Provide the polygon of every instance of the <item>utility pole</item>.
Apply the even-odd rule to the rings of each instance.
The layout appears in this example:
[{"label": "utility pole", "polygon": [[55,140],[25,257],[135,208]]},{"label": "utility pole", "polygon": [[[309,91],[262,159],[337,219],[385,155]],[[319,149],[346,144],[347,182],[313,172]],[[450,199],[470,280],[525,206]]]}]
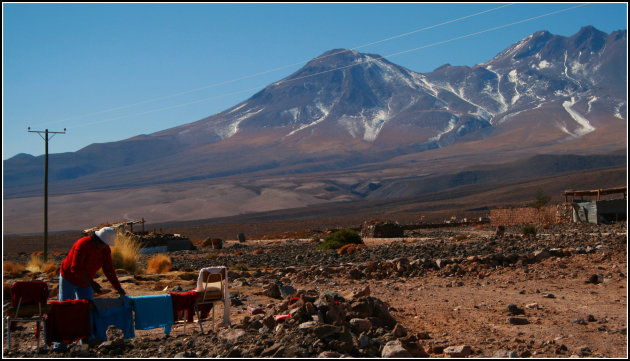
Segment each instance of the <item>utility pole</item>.
[{"label": "utility pole", "polygon": [[[49,140],[57,134],[65,134],[66,129],[65,127],[63,132],[52,132],[47,129],[44,131],[31,131],[29,126],[28,128],[28,132],[37,133],[44,139],[45,143],[45,166],[44,189],[44,243],[43,256],[44,264],[47,260],[48,246],[47,244],[48,236],[48,157],[48,146]],[[46,136],[42,136],[43,133]]]}]

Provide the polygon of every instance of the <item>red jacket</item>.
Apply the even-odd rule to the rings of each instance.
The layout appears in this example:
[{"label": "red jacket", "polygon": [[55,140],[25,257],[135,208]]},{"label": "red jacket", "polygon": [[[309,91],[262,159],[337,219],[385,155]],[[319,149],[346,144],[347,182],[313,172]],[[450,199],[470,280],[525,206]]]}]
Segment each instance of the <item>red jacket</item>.
[{"label": "red jacket", "polygon": [[61,264],[60,272],[62,277],[78,287],[85,287],[91,285],[84,279],[83,274],[92,280],[95,276],[97,271],[101,268],[109,281],[117,291],[121,287],[112,264],[111,251],[109,246],[99,250],[89,236],[85,236],[77,241]]}]

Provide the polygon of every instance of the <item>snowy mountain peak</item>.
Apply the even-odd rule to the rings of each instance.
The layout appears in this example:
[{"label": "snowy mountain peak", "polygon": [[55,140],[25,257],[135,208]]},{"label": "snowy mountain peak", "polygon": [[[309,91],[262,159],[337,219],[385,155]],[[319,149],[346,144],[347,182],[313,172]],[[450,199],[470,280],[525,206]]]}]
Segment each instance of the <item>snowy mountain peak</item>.
[{"label": "snowy mountain peak", "polygon": [[[277,134],[280,142],[318,143],[322,137],[338,139],[341,143],[354,144],[359,140],[370,147],[395,146],[402,141],[411,141],[424,147],[443,147],[475,134],[486,134],[490,130],[524,116],[526,112],[544,107],[554,107],[562,112],[563,119],[552,122],[552,126],[562,134],[580,137],[596,131],[598,124],[589,119],[591,112],[604,109],[611,114],[624,114],[626,94],[622,92],[625,70],[618,67],[625,50],[616,50],[623,45],[619,35],[609,36],[588,25],[571,37],[562,37],[543,30],[527,36],[485,63],[471,67],[444,65],[427,74],[416,73],[393,63],[376,54],[367,54],[348,49],[334,49],[323,53],[289,76],[270,85],[244,102],[224,112],[187,126],[198,130],[186,133],[187,141],[212,143],[238,135],[244,139],[265,134]],[[204,132],[211,132],[204,139],[198,135]],[[616,73],[613,78],[611,71],[614,67]]]}]

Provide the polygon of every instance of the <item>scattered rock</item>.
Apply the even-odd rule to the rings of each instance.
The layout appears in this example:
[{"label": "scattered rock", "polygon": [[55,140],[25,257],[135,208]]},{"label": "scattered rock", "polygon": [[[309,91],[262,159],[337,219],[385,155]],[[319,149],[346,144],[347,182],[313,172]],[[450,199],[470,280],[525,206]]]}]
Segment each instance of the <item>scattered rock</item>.
[{"label": "scattered rock", "polygon": [[496,351],[493,355],[492,358],[514,358],[518,357],[518,355],[515,351],[499,350],[500,351]]},{"label": "scattered rock", "polygon": [[602,283],[604,279],[602,274],[592,274],[585,283],[589,283],[596,284]]},{"label": "scattered rock", "polygon": [[508,312],[513,315],[521,315],[525,314],[525,313],[524,309],[521,308],[514,304],[509,304],[507,307]]},{"label": "scattered rock", "polygon": [[245,330],[239,329],[226,329],[219,332],[219,338],[224,341],[230,344],[237,344],[242,337],[245,336],[246,332]]},{"label": "scattered rock", "polygon": [[381,355],[382,358],[408,358],[412,357],[411,353],[404,348],[401,341],[395,340],[393,341],[389,341],[383,348]]},{"label": "scattered rock", "polygon": [[443,350],[443,353],[450,357],[465,357],[469,356],[472,352],[472,350],[471,346],[467,345],[462,345],[460,346],[450,346]]},{"label": "scattered rock", "polygon": [[530,323],[528,319],[523,317],[509,317],[507,322],[513,325],[525,325]]},{"label": "scattered rock", "polygon": [[575,319],[571,322],[582,325],[587,325],[587,322],[582,318],[579,318]]},{"label": "scattered rock", "polygon": [[369,319],[352,318],[349,322],[350,327],[356,332],[360,334],[361,333],[369,331],[372,329],[372,324]]}]

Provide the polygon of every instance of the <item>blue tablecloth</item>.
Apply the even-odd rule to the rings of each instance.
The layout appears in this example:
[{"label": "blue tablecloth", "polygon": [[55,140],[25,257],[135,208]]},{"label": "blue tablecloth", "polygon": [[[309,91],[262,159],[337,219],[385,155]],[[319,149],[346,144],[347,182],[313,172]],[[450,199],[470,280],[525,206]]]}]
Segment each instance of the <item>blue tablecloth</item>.
[{"label": "blue tablecloth", "polygon": [[158,295],[146,296],[130,297],[134,304],[135,320],[135,329],[144,330],[164,327],[164,333],[168,335],[170,334],[171,327],[174,321],[173,316],[172,300],[171,295],[167,294],[165,295]]},{"label": "blue tablecloth", "polygon": [[93,336],[100,338],[103,342],[107,340],[106,331],[111,324],[122,330],[125,338],[131,338],[135,337],[132,308],[131,302],[130,298],[126,296],[122,298],[108,299],[102,299],[96,298],[93,300],[95,307],[91,312],[93,331]]}]

